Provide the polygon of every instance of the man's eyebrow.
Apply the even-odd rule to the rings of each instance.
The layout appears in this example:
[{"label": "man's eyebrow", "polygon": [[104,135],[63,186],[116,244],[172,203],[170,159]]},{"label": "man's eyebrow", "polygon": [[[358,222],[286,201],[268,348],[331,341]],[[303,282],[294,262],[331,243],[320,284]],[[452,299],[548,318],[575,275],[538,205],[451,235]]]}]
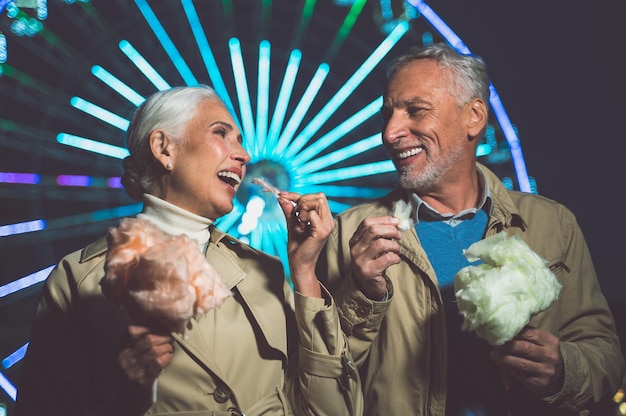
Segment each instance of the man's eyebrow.
[{"label": "man's eyebrow", "polygon": [[[416,104],[427,104],[431,103],[429,101],[418,96],[414,96],[404,100],[398,101],[397,100],[394,104],[393,102],[393,107],[405,107]],[[385,100],[383,103],[383,108],[388,108],[392,107],[389,102]]]}]

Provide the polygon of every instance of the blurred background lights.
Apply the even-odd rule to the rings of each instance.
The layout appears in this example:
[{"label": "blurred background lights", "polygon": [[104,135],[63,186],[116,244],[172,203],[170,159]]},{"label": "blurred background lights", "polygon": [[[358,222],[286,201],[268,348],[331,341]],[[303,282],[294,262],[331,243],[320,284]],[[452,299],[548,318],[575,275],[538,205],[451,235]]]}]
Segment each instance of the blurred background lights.
[{"label": "blurred background lights", "polygon": [[0,63],[4,63],[7,61],[8,53],[7,47],[6,36],[2,33],[0,31]]}]

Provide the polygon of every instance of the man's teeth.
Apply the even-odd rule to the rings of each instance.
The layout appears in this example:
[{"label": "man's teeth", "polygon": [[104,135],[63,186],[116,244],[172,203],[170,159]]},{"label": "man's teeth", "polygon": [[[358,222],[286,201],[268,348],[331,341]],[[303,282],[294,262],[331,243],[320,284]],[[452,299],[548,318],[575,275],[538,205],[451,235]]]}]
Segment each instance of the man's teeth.
[{"label": "man's teeth", "polygon": [[238,184],[242,183],[241,182],[241,178],[236,174],[232,172],[228,171],[220,171],[222,172],[218,172],[218,176],[219,176],[232,179],[233,180]]},{"label": "man's teeth", "polygon": [[400,159],[404,159],[417,154],[423,151],[424,150],[420,147],[416,148],[414,148],[410,150],[399,153],[398,156]]}]

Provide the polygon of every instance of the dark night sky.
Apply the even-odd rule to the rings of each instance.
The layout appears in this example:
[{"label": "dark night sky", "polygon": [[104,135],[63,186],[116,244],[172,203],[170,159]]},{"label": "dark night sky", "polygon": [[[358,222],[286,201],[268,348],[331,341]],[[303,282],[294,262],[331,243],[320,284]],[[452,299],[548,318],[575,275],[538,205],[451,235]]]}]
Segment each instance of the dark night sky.
[{"label": "dark night sky", "polygon": [[626,2],[619,0],[584,1],[580,0],[566,1],[435,0],[427,2],[465,42],[473,52],[486,60],[493,83],[499,93],[513,123],[517,125],[528,172],[537,180],[539,193],[563,203],[575,213],[587,239],[604,292],[610,302],[623,304],[626,300],[626,277],[623,263],[626,252],[626,227],[623,216],[625,168],[624,155],[626,136],[626,63],[624,58],[626,35],[626,27],[623,23]]}]

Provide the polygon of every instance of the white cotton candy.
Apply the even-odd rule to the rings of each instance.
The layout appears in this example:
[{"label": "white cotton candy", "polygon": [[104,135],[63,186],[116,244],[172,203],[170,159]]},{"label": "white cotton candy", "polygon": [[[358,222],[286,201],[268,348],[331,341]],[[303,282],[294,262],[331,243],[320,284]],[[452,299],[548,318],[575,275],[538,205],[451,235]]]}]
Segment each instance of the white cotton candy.
[{"label": "white cotton candy", "polygon": [[401,199],[396,202],[392,215],[393,216],[399,219],[400,223],[397,228],[401,231],[406,231],[414,227],[415,224],[411,216],[412,212],[412,204]]},{"label": "white cotton candy", "polygon": [[475,331],[478,336],[486,340],[492,345],[500,345],[514,338],[529,322],[533,315],[546,309],[557,299],[562,286],[547,266],[547,262],[530,249],[520,236],[516,235],[507,238],[506,233],[502,232],[496,235],[474,243],[463,253],[469,261],[483,260],[484,264],[464,267],[455,276],[454,287],[459,310],[464,319],[462,329],[469,331]]}]

